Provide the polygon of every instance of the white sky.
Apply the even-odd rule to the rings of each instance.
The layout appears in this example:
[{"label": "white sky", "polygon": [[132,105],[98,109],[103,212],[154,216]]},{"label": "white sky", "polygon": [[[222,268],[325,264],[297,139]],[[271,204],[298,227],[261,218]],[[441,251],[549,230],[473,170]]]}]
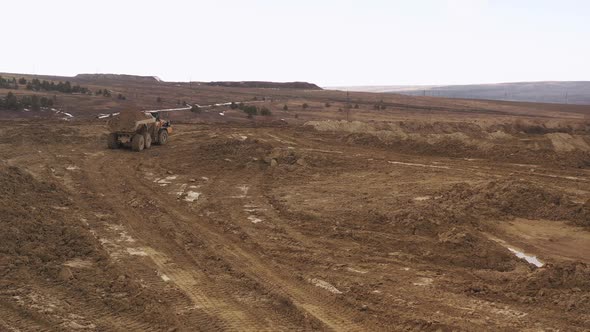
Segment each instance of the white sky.
[{"label": "white sky", "polygon": [[255,80],[282,81],[309,81],[325,86],[351,85],[448,84],[551,80],[590,80],[590,1],[562,0],[388,0],[261,0],[131,1],[1,0],[2,46],[0,53],[0,72],[70,75],[93,72],[156,75],[167,81]]}]

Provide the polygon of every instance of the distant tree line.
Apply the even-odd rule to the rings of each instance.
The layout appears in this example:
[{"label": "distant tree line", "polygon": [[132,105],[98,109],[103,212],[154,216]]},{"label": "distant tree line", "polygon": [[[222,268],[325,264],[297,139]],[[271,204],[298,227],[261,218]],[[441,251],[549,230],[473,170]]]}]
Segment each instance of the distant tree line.
[{"label": "distant tree line", "polygon": [[[95,95],[101,95],[105,97],[111,97],[112,95],[110,91],[106,89],[100,89],[95,92]],[[122,98],[118,97],[120,98],[118,99],[124,99]],[[121,94],[118,95],[122,96]]]},{"label": "distant tree line", "polygon": [[19,98],[10,91],[6,96],[0,99],[0,110],[18,110],[28,108],[34,110],[39,110],[43,107],[53,107],[55,102],[54,99],[45,97],[40,97],[36,95],[28,96],[23,96]]},{"label": "distant tree line", "polygon": [[59,81],[56,85],[56,83],[52,81],[50,82],[46,80],[41,81],[38,79],[33,79],[28,83],[25,78],[21,78],[18,82],[22,84],[26,84],[26,89],[34,91],[55,91],[65,93],[78,93],[87,94],[90,90],[77,84],[73,85],[68,81],[63,82]]},{"label": "distant tree line", "polygon": [[11,89],[18,89],[18,86],[17,81],[15,78],[9,79],[11,78],[3,78],[1,75],[0,78],[0,88]]}]

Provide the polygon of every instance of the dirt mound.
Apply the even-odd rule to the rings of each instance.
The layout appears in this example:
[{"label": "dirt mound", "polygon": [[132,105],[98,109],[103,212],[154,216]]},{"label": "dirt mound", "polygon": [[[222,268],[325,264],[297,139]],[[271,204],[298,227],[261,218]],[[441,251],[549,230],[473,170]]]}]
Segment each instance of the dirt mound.
[{"label": "dirt mound", "polygon": [[430,244],[423,246],[424,251],[420,256],[434,264],[445,264],[470,268],[509,271],[514,269],[519,263],[511,253],[502,246],[492,241],[476,229],[480,228],[483,221],[508,219],[516,217],[531,219],[564,220],[578,225],[589,226],[590,210],[586,206],[572,202],[561,194],[550,192],[546,189],[527,181],[503,180],[475,185],[464,183],[454,185],[448,189],[439,191],[430,195],[431,199],[413,202],[413,204],[391,209],[385,212],[386,218],[393,230],[411,235],[430,238],[437,243],[436,248],[429,250]]},{"label": "dirt mound", "polygon": [[590,163],[590,146],[586,135],[574,135],[558,132],[560,130],[572,130],[565,128],[547,128],[537,131],[533,129],[541,126],[493,125],[460,122],[421,121],[377,122],[345,121],[309,121],[304,124],[319,131],[344,133],[343,139],[350,144],[357,144],[396,150],[405,153],[425,155],[491,159],[521,163],[525,161],[533,163],[540,162],[579,167],[587,167]]},{"label": "dirt mound", "polygon": [[[590,309],[590,267],[586,264],[579,262],[566,262],[568,263],[549,264],[539,269],[534,270],[527,275],[518,278],[507,285],[502,286],[497,290],[512,298],[525,303],[543,303],[547,305],[559,307],[566,311],[586,314]],[[582,326],[588,322],[581,322]]]},{"label": "dirt mound", "polygon": [[528,181],[509,180],[493,181],[483,185],[457,184],[449,190],[440,192],[435,195],[442,197],[440,201],[458,205],[457,208],[467,211],[473,214],[490,218],[513,217],[519,217],[531,219],[566,220],[584,226],[590,226],[590,209],[581,204],[574,203],[564,196],[558,193],[551,192],[544,188]]},{"label": "dirt mound", "polygon": [[66,260],[80,254],[93,256],[97,254],[94,248],[94,241],[77,225],[69,225],[61,217],[62,211],[70,209],[71,202],[66,194],[53,185],[37,181],[17,167],[0,168],[0,214],[2,214],[2,227],[3,231],[0,235],[0,264],[9,267],[4,272],[9,273],[20,266],[25,266],[46,271],[50,273],[57,273],[58,266]]},{"label": "dirt mound", "polygon": [[456,266],[478,269],[491,269],[499,271],[508,271],[513,270],[515,266],[521,262],[517,261],[509,251],[493,242],[478,232],[474,232],[462,227],[453,227],[447,231],[443,231],[438,234],[438,241],[439,249],[429,255],[430,260],[439,263],[444,262]]},{"label": "dirt mound", "polygon": [[581,288],[586,290],[590,289],[590,266],[580,262],[572,262],[568,263],[563,263],[556,265],[548,265],[541,269],[536,270],[518,284],[525,285],[527,289],[539,290],[545,288],[550,288],[554,289],[559,288]]},{"label": "dirt mound", "polygon": [[565,133],[552,133],[544,135],[550,139],[553,146],[556,151],[564,152],[577,151],[575,150],[584,151],[590,151],[590,146],[586,140],[581,136],[576,135],[572,135]]},{"label": "dirt mound", "polygon": [[108,120],[108,127],[111,132],[130,132],[134,131],[136,121],[139,121],[153,118],[152,116],[140,111],[126,110]]}]

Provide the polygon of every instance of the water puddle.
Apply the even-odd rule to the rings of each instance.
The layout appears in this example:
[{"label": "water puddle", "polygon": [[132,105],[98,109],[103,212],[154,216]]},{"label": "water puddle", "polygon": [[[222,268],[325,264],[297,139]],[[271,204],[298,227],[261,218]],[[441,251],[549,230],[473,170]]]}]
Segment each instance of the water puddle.
[{"label": "water puddle", "polygon": [[521,259],[525,260],[529,263],[535,265],[536,267],[540,267],[544,266],[544,263],[540,261],[537,257],[526,253],[520,250],[509,244],[505,241],[489,234],[486,234],[488,238],[500,244],[505,247],[516,256]]},{"label": "water puddle", "polygon": [[508,247],[508,250],[515,254],[518,258],[526,260],[527,262],[536,266],[536,267],[540,267],[544,266],[544,262],[543,264],[536,256],[529,255],[513,248]]}]

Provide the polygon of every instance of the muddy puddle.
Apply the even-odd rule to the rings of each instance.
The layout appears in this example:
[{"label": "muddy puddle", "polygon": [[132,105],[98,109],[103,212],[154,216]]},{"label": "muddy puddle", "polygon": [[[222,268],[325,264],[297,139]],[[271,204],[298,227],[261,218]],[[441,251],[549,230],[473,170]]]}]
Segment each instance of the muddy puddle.
[{"label": "muddy puddle", "polygon": [[535,265],[536,267],[540,267],[544,266],[544,262],[543,264],[536,256],[530,255],[527,254],[521,251],[509,247],[508,250],[517,256],[518,258],[523,259],[529,263]]}]

